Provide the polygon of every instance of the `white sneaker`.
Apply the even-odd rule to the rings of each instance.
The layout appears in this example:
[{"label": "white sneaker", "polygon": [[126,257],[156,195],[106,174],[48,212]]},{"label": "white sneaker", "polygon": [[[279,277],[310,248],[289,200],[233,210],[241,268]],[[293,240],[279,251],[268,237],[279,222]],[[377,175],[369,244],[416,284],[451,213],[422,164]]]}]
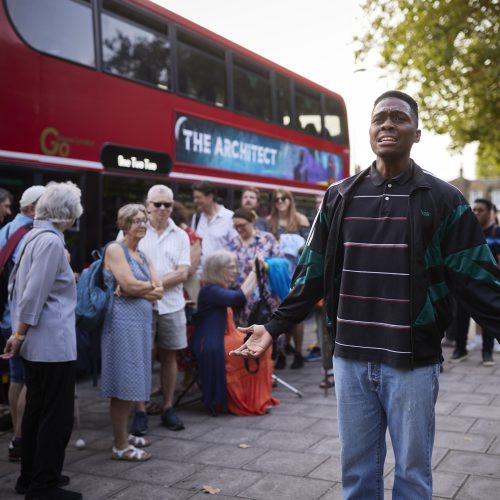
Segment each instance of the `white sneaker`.
[{"label": "white sneaker", "polygon": [[470,351],[477,349],[482,348],[482,336],[476,336],[474,339],[467,344],[467,350]]}]

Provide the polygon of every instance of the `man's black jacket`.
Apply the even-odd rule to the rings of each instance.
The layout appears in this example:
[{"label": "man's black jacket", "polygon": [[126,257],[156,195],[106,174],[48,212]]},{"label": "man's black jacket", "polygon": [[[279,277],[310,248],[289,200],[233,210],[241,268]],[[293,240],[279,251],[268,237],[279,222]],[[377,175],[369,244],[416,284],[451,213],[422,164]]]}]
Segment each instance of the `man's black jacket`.
[{"label": "man's black jacket", "polygon": [[[483,232],[469,205],[458,189],[434,176],[413,163],[413,175],[411,181],[408,216],[408,227],[410,258],[410,292],[412,367],[439,362],[441,358],[441,339],[451,320],[450,292],[476,321],[500,339],[500,272],[484,238]],[[359,181],[370,171],[367,170],[330,186],[325,194],[322,205],[316,217],[292,281],[292,289],[265,326],[274,338],[305,318],[319,300],[325,297],[331,344],[334,350],[336,323],[343,259],[342,222],[346,208],[355,192]]]}]

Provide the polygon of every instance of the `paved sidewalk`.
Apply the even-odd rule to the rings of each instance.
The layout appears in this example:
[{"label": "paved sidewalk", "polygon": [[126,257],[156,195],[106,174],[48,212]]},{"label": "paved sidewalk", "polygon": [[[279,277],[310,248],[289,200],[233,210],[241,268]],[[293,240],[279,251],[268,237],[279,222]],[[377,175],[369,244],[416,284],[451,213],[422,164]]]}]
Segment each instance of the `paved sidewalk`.
[{"label": "paved sidewalk", "polygon": [[[111,436],[107,402],[100,398],[99,391],[86,382],[78,386],[83,436],[87,444],[81,451],[75,448],[76,430],[67,452],[64,472],[71,476],[71,487],[83,493],[85,500],[116,499],[180,500],[210,498],[202,489],[206,485],[221,489],[220,493],[212,498],[228,499],[306,500],[311,499],[333,500],[341,498],[338,437],[335,398],[331,390],[327,398],[318,386],[322,376],[320,362],[310,362],[301,370],[284,370],[277,373],[304,393],[302,400],[280,385],[274,395],[281,399],[281,404],[268,415],[256,417],[211,416],[198,404],[180,410],[179,414],[186,424],[185,431],[173,432],[160,427],[158,416],[150,417],[150,437],[154,443],[149,449],[155,457],[144,463],[119,462],[110,460]],[[437,408],[437,431],[433,464],[434,470],[435,498],[474,499],[486,500],[500,498],[500,353],[495,367],[482,367],[480,351],[474,351],[468,359],[456,365],[445,362]],[[23,498],[12,493],[19,466],[7,462],[8,434],[0,437],[0,499],[11,500]],[[389,445],[386,467],[386,499],[390,498],[394,461]],[[448,347],[444,354],[449,358],[452,352]],[[309,341],[313,335],[309,327]]]}]

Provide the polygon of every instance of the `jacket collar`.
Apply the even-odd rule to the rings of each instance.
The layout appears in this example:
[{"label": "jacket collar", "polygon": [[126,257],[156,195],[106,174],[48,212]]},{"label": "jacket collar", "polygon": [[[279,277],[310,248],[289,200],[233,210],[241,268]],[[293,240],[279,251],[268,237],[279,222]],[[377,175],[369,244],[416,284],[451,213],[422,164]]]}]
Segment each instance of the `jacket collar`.
[{"label": "jacket collar", "polygon": [[[357,174],[340,182],[338,189],[340,195],[345,198],[350,196],[359,183],[366,175],[370,175],[371,165],[370,166]],[[421,167],[412,160],[410,160],[412,164],[413,174],[410,180],[410,193],[420,188],[431,189],[433,188],[425,176],[432,174],[426,174]]]}]

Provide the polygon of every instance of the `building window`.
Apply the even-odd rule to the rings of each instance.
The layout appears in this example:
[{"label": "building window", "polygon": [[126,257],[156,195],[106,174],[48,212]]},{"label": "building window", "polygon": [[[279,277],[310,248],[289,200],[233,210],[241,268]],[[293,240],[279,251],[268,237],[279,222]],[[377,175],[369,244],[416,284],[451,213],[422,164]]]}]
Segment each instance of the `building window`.
[{"label": "building window", "polygon": [[475,199],[482,198],[483,198],[483,191],[481,190],[476,190],[470,190],[469,195],[469,201],[470,205],[473,205]]},{"label": "building window", "polygon": [[227,106],[226,75],[225,54],[223,49],[213,46],[202,40],[187,33],[178,31],[178,56],[177,60],[178,70],[178,82],[179,92],[189,97],[201,100],[220,107]]},{"label": "building window", "polygon": [[91,67],[95,67],[95,55],[93,37],[92,11],[89,0],[7,0],[8,13],[14,25],[25,42],[35,49],[45,53]]},{"label": "building window", "polygon": [[161,21],[142,14],[123,5],[110,0],[104,0],[103,5],[104,11],[101,16],[102,30],[102,48],[103,70],[133,80],[153,85],[159,88],[166,90],[170,88],[170,43],[168,39],[168,26]]},{"label": "building window", "polygon": [[500,189],[492,189],[491,194],[491,201],[497,208],[497,210],[500,209]]},{"label": "building window", "polygon": [[271,91],[269,71],[267,68],[261,67],[241,57],[234,55],[233,61],[234,65],[234,75],[233,79],[234,85],[235,109],[263,120],[271,121],[272,114],[271,101]]}]

